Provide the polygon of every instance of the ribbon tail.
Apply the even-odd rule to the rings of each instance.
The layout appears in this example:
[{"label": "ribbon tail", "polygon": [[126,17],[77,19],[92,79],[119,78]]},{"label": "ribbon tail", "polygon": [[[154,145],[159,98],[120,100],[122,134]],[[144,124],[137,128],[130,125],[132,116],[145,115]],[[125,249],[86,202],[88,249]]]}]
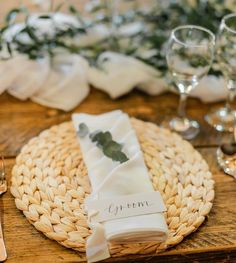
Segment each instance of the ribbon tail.
[{"label": "ribbon tail", "polygon": [[87,259],[89,263],[95,262],[109,258],[110,256],[107,240],[106,240],[104,227],[99,223],[98,223],[90,225],[91,229],[92,228],[93,233],[88,237],[86,245],[86,253]]},{"label": "ribbon tail", "polygon": [[92,230],[92,234],[88,237],[86,244],[86,256],[89,263],[95,262],[106,259],[110,257],[110,254],[107,239],[106,241],[105,230],[102,224],[100,223],[96,223],[92,222],[92,217],[97,214],[97,211],[90,211],[90,215],[88,217],[89,226]]}]

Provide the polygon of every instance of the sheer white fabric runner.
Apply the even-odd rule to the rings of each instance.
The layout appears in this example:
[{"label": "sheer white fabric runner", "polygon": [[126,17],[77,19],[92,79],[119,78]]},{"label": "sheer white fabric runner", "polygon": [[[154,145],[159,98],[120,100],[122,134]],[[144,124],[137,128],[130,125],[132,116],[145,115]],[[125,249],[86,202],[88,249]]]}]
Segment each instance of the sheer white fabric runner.
[{"label": "sheer white fabric runner", "polygon": [[[129,160],[121,164],[113,161],[104,155],[100,149],[94,144],[88,136],[79,139],[80,144],[84,160],[88,170],[88,174],[92,188],[92,192],[88,199],[101,199],[110,198],[118,196],[128,195],[145,192],[154,192],[153,187],[148,174],[143,158],[139,143],[136,136],[135,132],[130,123],[128,115],[119,110],[95,116],[84,114],[73,114],[73,121],[76,131],[80,123],[84,123],[89,127],[90,133],[97,130],[106,131],[110,131],[114,140],[124,145],[122,151],[128,156]],[[107,242],[139,242],[152,241],[163,242],[167,237],[167,227],[163,213],[156,213],[154,214],[142,215],[110,220],[102,223],[89,223],[93,232],[87,242],[87,256],[89,261],[94,262],[109,257],[109,251],[107,246]],[[89,218],[91,218],[96,211],[88,211]]]},{"label": "sheer white fabric runner", "polygon": [[[11,94],[16,97],[23,100],[29,98],[43,105],[60,109],[67,111],[71,110],[86,98],[89,92],[89,84],[109,94],[111,98],[115,99],[131,91],[132,89],[137,88],[151,95],[157,95],[169,90],[169,86],[164,78],[159,71],[141,61],[129,56],[113,52],[106,52],[99,55],[97,62],[99,68],[90,67],[85,59],[79,56],[79,54],[68,55],[62,54],[58,50],[58,54],[54,59],[58,65],[67,63],[71,64],[70,69],[62,74],[55,71],[55,67],[51,66],[47,57],[39,60],[28,60],[26,55],[16,54],[8,62],[2,61],[0,65],[1,85],[0,94],[6,90]],[[227,90],[223,79],[213,76],[206,76],[192,92],[190,95],[200,98],[204,102],[212,102],[221,100],[225,98],[227,94]],[[91,45],[108,37],[109,35],[109,29],[105,26],[99,24],[88,30],[87,34],[79,35],[69,41],[79,46]],[[46,33],[53,36],[52,25],[45,19],[37,19],[37,14],[33,14],[28,23],[37,28],[39,33],[38,38],[42,37]],[[60,13],[55,13],[54,19],[58,26],[64,27],[67,23],[76,26],[80,25],[78,20],[71,16]],[[119,37],[135,34],[140,25],[137,23],[119,29],[118,34]],[[14,34],[22,29],[22,24],[17,24],[10,30],[6,31],[4,37],[10,41]],[[21,41],[29,41],[26,37],[22,36]]]}]

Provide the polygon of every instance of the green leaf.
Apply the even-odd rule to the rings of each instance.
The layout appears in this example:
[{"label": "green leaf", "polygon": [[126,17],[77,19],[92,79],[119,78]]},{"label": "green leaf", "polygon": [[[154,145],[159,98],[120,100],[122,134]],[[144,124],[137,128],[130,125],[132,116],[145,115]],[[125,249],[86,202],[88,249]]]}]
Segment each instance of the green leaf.
[{"label": "green leaf", "polygon": [[21,13],[26,13],[28,12],[26,8],[25,7],[21,7],[19,8],[14,8],[8,12],[8,13],[5,18],[5,22],[8,24],[12,23],[15,19],[18,14]]},{"label": "green leaf", "polygon": [[70,5],[69,7],[69,11],[74,14],[77,14],[77,10],[74,6]]},{"label": "green leaf", "polygon": [[65,3],[66,2],[61,2],[63,3],[58,4],[55,9],[54,12],[58,12],[62,7]]},{"label": "green leaf", "polygon": [[5,26],[1,28],[0,31],[1,34],[6,31],[9,27],[7,26]]},{"label": "green leaf", "polygon": [[93,143],[94,142],[97,140],[96,138],[98,137],[96,137],[97,135],[98,134],[102,131],[99,130],[95,130],[97,131],[92,132],[89,136]]},{"label": "green leaf", "polygon": [[194,55],[191,57],[189,62],[192,67],[205,67],[209,64],[209,60],[208,60],[200,55],[194,54],[196,55]]},{"label": "green leaf", "polygon": [[80,138],[84,138],[89,132],[89,130],[88,126],[84,123],[80,123],[78,128],[79,128],[77,132],[77,133]]},{"label": "green leaf", "polygon": [[113,152],[112,156],[112,160],[115,161],[119,161],[117,162],[123,163],[129,160],[127,156],[122,152],[120,151],[116,151],[118,152]]},{"label": "green leaf", "polygon": [[95,5],[90,11],[90,13],[95,13],[102,10],[107,8],[107,5],[105,4],[101,4],[99,5]]},{"label": "green leaf", "polygon": [[114,141],[109,141],[103,148],[104,153],[105,155],[111,157],[111,159],[113,155],[116,151],[117,152],[121,151],[122,147],[123,146],[118,143]]},{"label": "green leaf", "polygon": [[36,32],[35,28],[31,27],[33,26],[26,25],[25,28],[24,28],[19,32],[22,33],[24,32],[27,33],[30,38],[36,43],[38,44],[39,42],[39,40],[37,36],[36,35],[35,30]]},{"label": "green leaf", "polygon": [[96,146],[103,151],[104,155],[110,158],[114,161],[124,162],[128,160],[127,156],[121,151],[123,146],[123,145],[116,142],[112,140],[112,136],[110,132],[108,131],[104,132],[100,131],[95,131],[89,136],[92,142],[96,142]]},{"label": "green leaf", "polygon": [[37,18],[41,19],[51,19],[51,16],[49,15],[42,15]]},{"label": "green leaf", "polygon": [[75,7],[71,5],[69,8],[69,10],[72,14],[76,16],[78,20],[83,27],[86,32],[86,28],[87,26],[80,13]]},{"label": "green leaf", "polygon": [[6,16],[5,18],[5,22],[9,24],[11,22],[15,19],[17,15],[20,11],[20,9],[16,8],[15,8],[10,11],[9,12]]},{"label": "green leaf", "polygon": [[92,133],[91,136],[92,142],[97,142],[97,144],[105,145],[107,143],[112,140],[112,138],[111,133],[107,131],[108,132],[104,132],[100,131],[99,132],[95,131],[93,135]]},{"label": "green leaf", "polygon": [[8,53],[9,51],[10,56],[12,56],[12,52],[11,45],[9,42],[6,42]]}]

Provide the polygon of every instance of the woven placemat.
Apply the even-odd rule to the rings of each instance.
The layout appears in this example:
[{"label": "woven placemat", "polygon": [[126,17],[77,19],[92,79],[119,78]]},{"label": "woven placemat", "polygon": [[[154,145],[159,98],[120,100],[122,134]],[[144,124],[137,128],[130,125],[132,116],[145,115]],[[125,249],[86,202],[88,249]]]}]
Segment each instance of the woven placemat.
[{"label": "woven placemat", "polygon": [[[86,238],[90,235],[90,230],[87,225],[87,219],[83,207],[84,198],[90,193],[90,186],[85,165],[82,158],[75,132],[71,122],[66,122],[44,131],[37,137],[31,139],[27,145],[22,148],[21,152],[16,159],[16,163],[12,172],[12,181],[11,192],[15,198],[16,207],[21,210],[29,221],[38,230],[42,232],[49,238],[55,240],[64,246],[85,253]],[[137,133],[154,188],[160,191],[167,207],[166,218],[169,228],[169,236],[166,242],[160,244],[153,242],[121,245],[117,244],[110,246],[112,256],[119,256],[129,254],[142,254],[157,253],[182,241],[184,237],[195,231],[202,223],[211,209],[214,196],[214,182],[206,162],[196,150],[186,141],[176,134],[152,124],[135,119],[130,119]]]}]

